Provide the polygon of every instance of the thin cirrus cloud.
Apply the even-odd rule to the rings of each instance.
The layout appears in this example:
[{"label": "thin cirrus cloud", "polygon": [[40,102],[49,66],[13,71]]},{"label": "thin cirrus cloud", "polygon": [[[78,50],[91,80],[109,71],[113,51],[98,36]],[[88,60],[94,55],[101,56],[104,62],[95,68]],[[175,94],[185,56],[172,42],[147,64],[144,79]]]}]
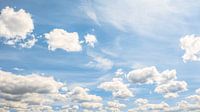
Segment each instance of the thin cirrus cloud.
[{"label": "thin cirrus cloud", "polygon": [[99,69],[104,70],[108,70],[112,69],[112,68],[114,65],[114,63],[109,59],[101,56],[91,55],[92,59],[93,60],[86,64],[87,67]]},{"label": "thin cirrus cloud", "polygon": [[[156,0],[125,0],[122,2],[118,0],[112,0],[108,1],[106,0],[102,0],[100,1],[89,1],[85,3],[83,3],[83,9],[85,10],[85,14],[92,20],[96,23],[99,24],[109,24],[122,31],[129,32],[136,32],[142,35],[151,36],[152,36],[169,33],[172,30],[178,32],[182,32],[183,30],[190,31],[184,26],[194,25],[192,22],[184,20],[183,18],[190,18],[195,16],[193,15],[198,15],[198,10],[194,9],[198,9],[198,5],[197,5],[199,1],[190,2],[186,1],[172,1],[174,2],[167,0],[162,1]],[[156,38],[161,38],[160,36],[156,36]],[[166,23],[170,23],[171,24],[166,24]]]}]

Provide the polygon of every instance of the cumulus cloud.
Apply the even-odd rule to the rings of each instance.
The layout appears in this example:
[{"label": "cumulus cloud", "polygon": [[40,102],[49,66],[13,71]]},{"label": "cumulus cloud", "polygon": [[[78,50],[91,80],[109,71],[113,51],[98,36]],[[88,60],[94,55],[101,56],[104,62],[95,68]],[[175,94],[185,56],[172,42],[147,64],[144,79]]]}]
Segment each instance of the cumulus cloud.
[{"label": "cumulus cloud", "polygon": [[114,78],[112,81],[108,82],[104,82],[99,85],[98,88],[104,89],[106,91],[111,91],[113,96],[115,97],[126,98],[131,97],[133,96],[133,92],[132,94],[131,90],[129,90],[128,85],[124,84],[121,79],[117,78]]},{"label": "cumulus cloud", "polygon": [[126,107],[126,105],[121,103],[120,104],[118,100],[113,100],[115,101],[108,101],[107,104],[107,108],[106,109],[112,112],[121,112],[122,109]]},{"label": "cumulus cloud", "polygon": [[154,81],[154,76],[158,74],[158,72],[156,68],[157,67],[151,66],[153,67],[148,67],[140,69],[138,69],[131,71],[127,74],[127,78],[130,82],[135,83],[140,83],[138,84],[144,83],[148,83],[146,84],[153,83]]},{"label": "cumulus cloud", "polygon": [[187,83],[184,81],[170,81],[170,82],[163,84],[159,85],[155,88],[155,92],[159,93],[164,94],[164,97],[167,98],[173,97],[177,97],[179,95],[176,93],[182,92],[187,90]]},{"label": "cumulus cloud", "polygon": [[97,109],[102,108],[103,104],[102,103],[94,102],[83,102],[82,104],[81,102],[81,107],[89,109]]},{"label": "cumulus cloud", "polygon": [[102,98],[100,96],[92,95],[88,93],[89,91],[89,89],[80,87],[75,87],[75,89],[74,87],[70,93],[70,96],[73,101],[81,102],[85,101],[89,102],[87,101],[94,102],[101,102],[102,100]]},{"label": "cumulus cloud", "polygon": [[141,105],[139,105],[135,108],[127,110],[129,111],[127,112],[159,112],[164,111],[169,108],[169,105],[167,103],[163,102],[157,104],[147,103],[147,101],[144,101],[146,102]]},{"label": "cumulus cloud", "polygon": [[13,8],[7,7],[3,9],[2,8],[0,15],[0,37],[4,38],[6,41],[10,40],[17,41],[25,39],[28,34],[32,33],[32,32],[34,28],[33,21],[30,14],[25,11],[26,10],[21,9],[17,11],[16,12]]},{"label": "cumulus cloud", "polygon": [[54,29],[48,33],[45,34],[45,37],[47,40],[49,50],[52,50],[53,51],[57,49],[62,49],[68,52],[77,52],[82,50],[82,47],[80,43],[78,34],[77,32],[73,32],[71,33],[66,31],[62,29]]},{"label": "cumulus cloud", "polygon": [[84,36],[85,40],[85,43],[89,45],[88,46],[94,47],[94,45],[97,41],[96,36],[94,35],[88,34]]},{"label": "cumulus cloud", "polygon": [[6,72],[1,70],[0,73],[0,84],[1,82],[0,89],[0,99],[1,101],[0,106],[6,107],[9,109],[13,109],[17,110],[19,109],[23,109],[27,111],[31,111],[33,109],[37,109],[41,111],[47,107],[49,107],[50,108],[53,103],[58,102],[66,103],[67,99],[67,98],[66,94],[64,94],[60,93],[60,89],[65,86],[63,83],[55,81],[52,77],[48,77],[42,76],[35,74],[25,76],[13,74],[14,73]]},{"label": "cumulus cloud", "polygon": [[176,70],[166,70],[162,72],[159,72],[156,67],[152,66],[153,67],[147,67],[130,71],[127,75],[127,78],[129,82],[136,84],[155,84],[156,86],[155,90],[154,91],[158,93],[163,94],[165,98],[171,98],[178,97],[178,93],[182,92],[187,90],[187,83],[184,81],[176,81],[177,77],[176,74]]},{"label": "cumulus cloud", "polygon": [[184,55],[182,57],[184,62],[191,61],[200,61],[200,37],[193,35],[187,35],[183,37],[180,39],[180,44],[181,48],[185,51]]},{"label": "cumulus cloud", "polygon": [[147,99],[139,98],[137,99],[136,99],[134,103],[137,105],[143,105],[148,103],[148,100]]}]

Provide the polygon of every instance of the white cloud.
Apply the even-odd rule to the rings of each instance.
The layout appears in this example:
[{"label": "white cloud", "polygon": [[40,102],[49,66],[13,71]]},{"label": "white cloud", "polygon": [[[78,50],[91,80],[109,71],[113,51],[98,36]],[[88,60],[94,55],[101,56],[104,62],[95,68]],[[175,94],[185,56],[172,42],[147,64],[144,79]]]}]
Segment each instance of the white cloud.
[{"label": "white cloud", "polygon": [[187,90],[187,83],[184,81],[171,81],[169,82],[164,84],[158,85],[157,86],[154,91],[161,94],[164,94],[164,97],[167,98],[173,97],[177,97],[179,92],[182,92]]},{"label": "white cloud", "polygon": [[20,75],[16,75],[12,73],[3,71],[0,71],[0,84],[1,82],[0,89],[0,101],[1,99],[0,108],[3,104],[3,107],[6,107],[10,109],[12,108],[17,110],[21,108],[25,110],[26,111],[31,111],[32,109],[36,109],[37,106],[39,110],[46,107],[51,107],[52,104],[56,102],[65,103],[67,102],[67,98],[66,94],[64,94],[60,93],[60,89],[65,86],[63,83],[55,81],[52,77],[48,77],[42,76],[35,74],[24,76]]},{"label": "white cloud", "polygon": [[121,80],[122,79],[116,78],[115,78],[110,82],[104,82],[99,85],[98,88],[104,89],[106,91],[111,91],[113,96],[115,97],[126,98],[131,97],[133,96],[133,92],[132,94],[131,90],[129,90],[128,85],[124,84]]},{"label": "white cloud", "polygon": [[107,104],[108,108],[107,106],[107,110],[109,110],[113,112],[121,112],[122,109],[126,107],[126,105],[121,103],[118,102],[120,101],[115,100],[113,101],[108,101]]},{"label": "white cloud", "polygon": [[53,51],[57,49],[62,49],[68,52],[77,52],[82,50],[82,47],[80,43],[78,33],[74,32],[70,33],[62,29],[54,29],[50,32],[45,34],[45,38],[47,39],[48,45],[49,50],[52,50]]},{"label": "white cloud", "polygon": [[102,98],[100,96],[92,95],[88,93],[89,91],[89,89],[80,87],[76,87],[74,88],[73,88],[70,94],[71,99],[74,101],[81,102],[85,101],[90,102],[101,102],[102,100]]},{"label": "white cloud", "polygon": [[96,36],[94,35],[88,34],[84,36],[86,44],[87,44],[92,47],[94,47],[94,45],[97,41]]},{"label": "white cloud", "polygon": [[195,93],[196,91],[196,94],[200,95],[200,87],[199,89],[196,89]]},{"label": "white cloud", "polygon": [[163,72],[158,75],[160,76],[155,77],[155,80],[157,84],[161,84],[166,83],[173,80],[177,79],[176,72],[176,70],[167,70],[163,71]]},{"label": "white cloud", "polygon": [[7,7],[1,10],[0,19],[0,37],[2,37],[6,39],[7,40],[13,40],[18,41],[24,39],[25,39],[28,34],[32,33],[32,32],[34,28],[33,21],[30,14],[25,11],[26,10],[21,9],[17,11],[16,12],[13,8]]},{"label": "white cloud", "polygon": [[103,104],[102,103],[94,102],[83,102],[82,104],[81,102],[81,107],[89,109],[95,109],[102,108]]},{"label": "white cloud", "polygon": [[140,69],[138,69],[131,71],[127,74],[127,78],[130,82],[135,83],[141,84],[143,83],[150,84],[148,83],[153,83],[154,81],[154,76],[158,74],[159,74],[156,68],[157,67],[151,66],[153,67],[148,67]]},{"label": "white cloud", "polygon": [[109,59],[98,56],[92,56],[93,60],[94,61],[90,61],[87,65],[89,67],[93,67],[98,69],[107,70],[112,69],[113,65],[113,62],[110,60]]},{"label": "white cloud", "polygon": [[156,68],[157,67],[151,66],[153,67],[147,67],[130,71],[127,75],[127,77],[128,81],[134,84],[156,84],[156,87],[154,91],[158,93],[163,94],[165,98],[171,98],[178,97],[178,93],[181,92],[186,91],[187,89],[187,83],[184,81],[176,81],[177,77],[176,76],[176,70],[166,70],[160,73]]},{"label": "white cloud", "polygon": [[138,106],[132,109],[129,109],[128,112],[159,112],[164,111],[165,112],[165,110],[169,108],[169,105],[167,103],[163,102],[157,104],[147,103],[146,99],[145,102],[142,104],[136,105]]},{"label": "white cloud", "polygon": [[139,105],[143,105],[148,103],[148,100],[147,99],[139,98],[137,99],[136,99],[134,103],[136,103],[134,104],[141,106]]},{"label": "white cloud", "polygon": [[191,61],[189,60],[194,61],[200,61],[200,37],[192,35],[187,35],[183,37],[180,39],[180,44],[182,49],[186,51],[185,52],[183,56],[182,57],[184,62]]}]

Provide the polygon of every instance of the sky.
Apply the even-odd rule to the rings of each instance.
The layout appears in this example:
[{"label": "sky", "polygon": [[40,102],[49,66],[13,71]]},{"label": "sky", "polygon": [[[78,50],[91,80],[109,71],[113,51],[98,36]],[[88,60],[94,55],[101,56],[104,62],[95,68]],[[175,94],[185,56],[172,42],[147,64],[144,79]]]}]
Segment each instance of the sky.
[{"label": "sky", "polygon": [[200,1],[196,0],[123,0],[61,0],[57,1],[53,0],[0,0],[0,104],[0,111],[5,112],[24,112],[28,111],[33,112],[115,112],[200,112],[200,38],[199,34],[200,28]]}]

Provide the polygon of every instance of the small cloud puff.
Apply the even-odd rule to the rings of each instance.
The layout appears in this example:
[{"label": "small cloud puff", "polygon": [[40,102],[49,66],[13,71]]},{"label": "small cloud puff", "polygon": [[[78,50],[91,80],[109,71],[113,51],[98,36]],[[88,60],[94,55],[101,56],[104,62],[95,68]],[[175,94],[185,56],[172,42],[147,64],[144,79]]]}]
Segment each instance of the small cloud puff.
[{"label": "small cloud puff", "polygon": [[88,35],[84,36],[85,40],[85,43],[89,46],[94,47],[94,45],[97,41],[96,36],[95,35],[87,34]]}]

